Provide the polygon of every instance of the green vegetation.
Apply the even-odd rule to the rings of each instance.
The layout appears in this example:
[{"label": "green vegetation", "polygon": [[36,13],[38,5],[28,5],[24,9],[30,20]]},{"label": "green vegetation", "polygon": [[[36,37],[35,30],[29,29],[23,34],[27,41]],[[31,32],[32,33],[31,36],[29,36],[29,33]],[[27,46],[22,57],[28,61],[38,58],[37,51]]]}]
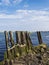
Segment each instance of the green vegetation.
[{"label": "green vegetation", "polygon": [[[38,54],[36,55],[41,54],[43,59],[42,58],[43,63],[46,63],[47,62],[47,65],[49,65],[49,62],[47,60],[49,59],[47,56],[45,58],[44,55],[46,52],[47,51],[49,51],[49,49],[46,44],[42,43],[44,44],[40,44],[37,46],[32,46],[31,44],[29,49],[28,50],[28,45],[16,45],[14,49],[9,51],[8,53],[9,55],[9,59],[8,57],[9,61],[11,59],[15,60],[13,59],[17,58],[21,58],[19,57],[24,56],[28,54],[29,53],[36,54],[34,55]],[[4,56],[4,60],[8,59],[7,58],[7,53],[5,52]],[[3,65],[3,62],[0,62],[0,65]],[[35,57],[36,57],[36,56],[35,55]]]},{"label": "green vegetation", "polygon": [[0,65],[3,65],[3,60],[1,63],[0,61]]},{"label": "green vegetation", "polygon": [[[43,43],[43,44],[40,44],[40,45],[34,47],[32,45],[30,45],[30,49],[29,50],[27,45],[23,46],[23,45],[20,45],[18,46],[17,44],[16,46],[15,49],[13,49],[12,51],[9,51],[9,59],[14,59],[15,57],[19,57],[23,55],[25,55],[29,53],[44,53],[46,51],[47,48],[47,45]],[[6,51],[4,55],[4,59],[7,59],[7,54],[6,54]],[[14,50],[15,50],[15,54],[14,54]],[[49,50],[49,47],[48,50]],[[14,56],[16,56],[14,57]],[[21,47],[22,46],[22,47]]]},{"label": "green vegetation", "polygon": [[[19,56],[25,55],[31,52],[32,52],[31,48],[31,46],[29,50],[27,45],[24,45],[20,44],[22,45],[16,45],[15,49],[12,50],[8,52],[9,56],[9,59],[14,59],[16,57],[21,57]],[[4,58],[5,59],[7,59],[7,55],[5,51]],[[15,50],[15,54],[14,52]],[[14,58],[14,56],[15,56],[15,57]]]}]

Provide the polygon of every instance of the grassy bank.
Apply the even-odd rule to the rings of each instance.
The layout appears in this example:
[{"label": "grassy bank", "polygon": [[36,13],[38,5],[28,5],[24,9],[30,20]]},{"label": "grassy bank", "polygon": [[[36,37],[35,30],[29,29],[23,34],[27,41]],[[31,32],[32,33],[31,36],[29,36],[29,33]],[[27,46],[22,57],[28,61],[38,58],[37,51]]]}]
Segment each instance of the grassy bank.
[{"label": "grassy bank", "polygon": [[[43,64],[45,64],[45,65],[49,65],[49,47],[46,44],[43,43],[43,44],[41,44],[37,46],[32,46],[31,44],[29,49],[27,45],[24,45],[24,46],[23,45],[20,45],[20,46],[16,45],[15,49],[13,49],[13,51],[11,52],[11,51],[9,51],[9,57],[8,60],[13,59],[13,60],[17,58],[19,59],[19,58],[24,58],[26,60],[27,59],[28,60],[28,58],[32,56],[32,60],[34,60],[35,61],[37,59],[37,61],[36,62],[38,63],[37,61],[39,61],[40,60],[40,63],[42,60]],[[5,52],[5,54],[4,54],[4,61],[7,59],[7,53]],[[4,62],[2,61],[2,62],[0,62],[0,65],[3,65]],[[14,50],[15,50],[15,54],[14,54]],[[35,63],[32,61],[32,63]],[[30,56],[28,54],[30,54]],[[38,58],[39,56],[40,58]],[[42,58],[40,59],[40,58]],[[29,61],[30,62],[30,60]]]}]

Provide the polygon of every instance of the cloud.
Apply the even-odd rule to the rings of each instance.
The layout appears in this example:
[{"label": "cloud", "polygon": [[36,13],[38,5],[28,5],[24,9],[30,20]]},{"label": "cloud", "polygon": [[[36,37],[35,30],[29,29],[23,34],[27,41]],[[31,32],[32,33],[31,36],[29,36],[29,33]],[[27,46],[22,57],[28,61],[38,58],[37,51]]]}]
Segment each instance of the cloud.
[{"label": "cloud", "polygon": [[[40,22],[47,21],[45,22],[49,21],[49,12],[47,11],[35,10],[15,10],[17,11],[12,14],[9,14],[9,15],[3,12],[4,13],[0,13],[0,19],[3,18],[7,19],[5,18],[11,19],[9,18],[14,19],[19,19],[25,21],[33,21],[31,22],[36,21],[34,22],[40,21],[38,22],[42,21]],[[6,11],[5,10],[5,12],[6,12]]]},{"label": "cloud", "polygon": [[[0,2],[0,5],[5,5],[8,6],[11,5],[13,3],[13,4],[18,4],[23,1],[22,0],[12,0],[10,1],[10,0],[3,0]],[[11,2],[13,2],[11,3]]]},{"label": "cloud", "polygon": [[47,11],[35,10],[15,10],[17,11],[12,14],[9,14],[9,15],[3,12],[4,13],[0,13],[0,18],[8,18],[19,19],[29,21],[27,20],[34,21],[49,21],[49,12]]},{"label": "cloud", "polygon": [[45,11],[42,11],[38,10],[40,11],[36,10],[18,10],[18,12],[21,16],[22,15],[23,18],[27,20],[29,19],[33,21],[41,21],[41,20],[45,21],[49,21],[49,12]]},{"label": "cloud", "polygon": [[8,18],[10,19],[13,18],[14,19],[21,18],[21,15],[10,15],[4,14],[0,14],[0,20],[2,18],[6,18],[4,19]]},{"label": "cloud", "polygon": [[[13,14],[9,14],[9,15],[4,13],[0,13],[0,26],[2,29],[0,30],[4,29],[3,30],[7,29],[5,30],[22,30],[33,31],[31,30],[36,31],[39,30],[37,31],[41,30],[39,31],[43,30],[41,31],[46,30],[46,31],[49,30],[49,12],[48,11],[34,10],[15,10],[17,11]],[[2,28],[3,27],[5,28]]]},{"label": "cloud", "polygon": [[23,1],[21,0],[13,0],[14,5],[16,3],[18,4]]}]

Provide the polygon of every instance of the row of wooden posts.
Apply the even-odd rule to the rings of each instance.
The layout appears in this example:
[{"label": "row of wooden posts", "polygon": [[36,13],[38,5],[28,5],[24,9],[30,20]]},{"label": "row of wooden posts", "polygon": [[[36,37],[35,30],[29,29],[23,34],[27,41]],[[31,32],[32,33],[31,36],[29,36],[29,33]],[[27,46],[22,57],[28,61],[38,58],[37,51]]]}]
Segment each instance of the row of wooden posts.
[{"label": "row of wooden posts", "polygon": [[[20,44],[21,45],[21,44],[23,45],[23,44],[26,44],[27,43],[29,48],[31,43],[32,44],[31,39],[30,39],[29,33],[25,31],[25,32],[24,31],[17,31],[15,32],[15,36],[16,36],[16,44]],[[7,31],[4,32],[5,33],[6,49],[7,51],[6,52],[7,52],[7,58],[10,57],[8,56],[8,44],[9,44],[9,41],[11,43],[11,49],[13,47],[14,48],[15,47],[14,45],[15,45],[15,43],[13,38],[13,34],[12,31],[9,31],[9,33]],[[38,40],[40,45],[42,43],[42,37],[41,37],[41,33],[40,32],[37,32],[37,37],[38,37]],[[9,37],[9,35],[11,36]],[[10,34],[8,35],[8,34]]]}]

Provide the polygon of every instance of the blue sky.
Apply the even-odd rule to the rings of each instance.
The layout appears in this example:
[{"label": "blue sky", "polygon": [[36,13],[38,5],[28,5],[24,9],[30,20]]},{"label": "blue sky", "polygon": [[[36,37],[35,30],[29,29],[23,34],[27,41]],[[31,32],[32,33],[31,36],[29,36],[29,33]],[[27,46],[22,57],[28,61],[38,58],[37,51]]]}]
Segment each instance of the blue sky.
[{"label": "blue sky", "polygon": [[40,31],[38,30],[43,31],[49,31],[49,0],[0,0],[0,31],[8,30],[6,31],[12,30],[13,31],[18,30],[31,31]]}]

